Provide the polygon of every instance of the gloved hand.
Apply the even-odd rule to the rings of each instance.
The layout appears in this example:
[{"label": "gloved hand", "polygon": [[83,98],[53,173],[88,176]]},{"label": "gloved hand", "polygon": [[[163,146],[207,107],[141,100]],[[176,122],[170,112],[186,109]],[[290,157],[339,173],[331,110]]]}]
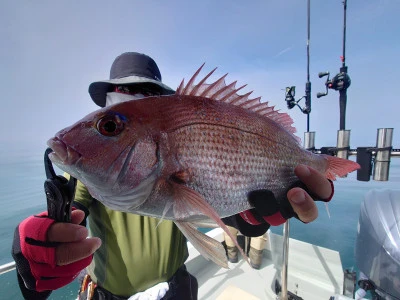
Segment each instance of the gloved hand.
[{"label": "gloved hand", "polygon": [[[84,212],[80,210],[74,210],[71,215],[71,223],[56,223],[54,220],[47,217],[47,211],[37,215],[29,217],[21,222],[17,227],[15,231],[12,250],[12,254],[14,258],[20,281],[22,280],[26,288],[38,292],[43,292],[42,295],[45,295],[47,291],[55,290],[72,282],[82,269],[89,265],[92,260],[94,251],[100,247],[101,243],[100,239],[96,238],[87,238],[88,232],[86,228],[79,225],[85,217]],[[32,293],[29,291],[25,291],[21,289],[23,293]],[[45,299],[45,297],[35,296],[39,298]]]},{"label": "gloved hand", "polygon": [[224,219],[225,224],[235,227],[243,234],[252,237],[259,236],[266,232],[271,225],[275,226],[283,224],[286,220],[292,217],[296,217],[306,223],[315,219],[318,215],[318,211],[313,201],[322,201],[326,202],[330,201],[334,193],[334,187],[332,182],[324,177],[324,175],[309,167],[301,165],[295,168],[295,173],[301,181],[296,182],[288,191],[287,197],[278,201],[270,190],[258,190],[250,192],[247,199],[254,208]]}]

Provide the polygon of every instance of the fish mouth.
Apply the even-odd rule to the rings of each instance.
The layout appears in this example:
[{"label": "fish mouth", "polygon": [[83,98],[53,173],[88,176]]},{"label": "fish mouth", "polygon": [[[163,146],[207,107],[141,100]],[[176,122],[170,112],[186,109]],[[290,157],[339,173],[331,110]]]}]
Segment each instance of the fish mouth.
[{"label": "fish mouth", "polygon": [[81,157],[81,154],[71,147],[66,144],[60,139],[56,137],[53,138],[49,140],[48,139],[47,145],[54,151],[49,154],[49,156],[50,160],[57,165],[57,164],[66,165],[72,165],[77,163]]}]

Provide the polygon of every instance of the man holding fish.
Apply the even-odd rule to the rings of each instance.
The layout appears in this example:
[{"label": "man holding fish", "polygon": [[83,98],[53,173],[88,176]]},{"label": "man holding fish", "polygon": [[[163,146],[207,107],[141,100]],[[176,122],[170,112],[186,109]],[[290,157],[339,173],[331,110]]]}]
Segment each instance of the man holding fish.
[{"label": "man holding fish", "polygon": [[[272,225],[278,225],[294,215],[305,223],[313,221],[319,213],[313,199],[328,201],[333,197],[333,185],[330,179],[352,171],[356,166],[344,161],[327,158],[314,158],[293,146],[291,119],[285,114],[280,114],[255,99],[239,98],[233,84],[227,85],[220,80],[213,84],[205,84],[205,79],[195,86],[193,77],[186,86],[182,85],[175,91],[162,83],[160,71],[153,59],[144,54],[129,52],[117,57],[111,67],[110,79],[92,83],[89,88],[90,96],[97,105],[104,108],[91,114],[84,120],[58,133],[49,143],[54,152],[50,158],[56,165],[79,180],[76,193],[71,223],[56,223],[44,213],[28,218],[20,223],[16,230],[13,249],[21,290],[26,298],[44,299],[54,290],[71,283],[85,267],[87,273],[81,286],[80,299],[197,299],[197,279],[187,272],[184,263],[188,256],[185,235],[205,257],[227,267],[226,257],[222,247],[196,230],[196,222],[216,224],[226,230],[226,224],[236,227],[247,236],[260,236]],[[246,111],[258,106],[258,110],[251,112],[251,118],[263,123],[267,117],[279,124],[271,123],[275,131],[284,130],[280,144],[291,147],[290,152],[297,152],[305,157],[277,169],[268,165],[265,169],[260,159],[254,166],[244,161],[250,155],[256,160],[266,154],[258,147],[256,156],[245,132],[237,133],[236,123],[261,138],[265,134],[253,125],[247,125]],[[215,151],[223,151],[224,145],[215,145],[223,138],[226,146],[235,145],[238,156],[232,155],[233,165]],[[223,116],[220,111],[236,116],[210,129],[210,116],[218,123]],[[268,185],[264,184],[266,178],[263,173],[272,168]],[[216,127],[231,130],[222,134]],[[227,201],[222,206],[214,201]],[[85,226],[87,219],[90,235]],[[177,111],[170,110],[177,104]],[[135,102],[135,108],[128,106]],[[269,140],[276,138],[271,134]]]}]

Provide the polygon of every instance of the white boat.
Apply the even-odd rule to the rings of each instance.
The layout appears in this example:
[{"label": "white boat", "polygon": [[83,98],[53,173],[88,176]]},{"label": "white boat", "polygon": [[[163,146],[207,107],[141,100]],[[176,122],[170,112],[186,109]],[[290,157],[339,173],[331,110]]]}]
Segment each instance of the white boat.
[{"label": "white boat", "polygon": [[[277,299],[282,272],[283,258],[282,252],[284,241],[282,236],[268,232],[268,240],[263,255],[263,262],[259,270],[255,270],[243,259],[236,263],[229,263],[230,269],[221,268],[211,261],[205,260],[193,246],[189,244],[189,257],[186,264],[189,271],[196,276],[199,282],[199,299],[216,299],[220,300],[231,299]],[[301,299],[313,300],[328,299],[336,294],[344,294],[344,273],[339,252],[293,239],[289,239],[288,283],[287,290]],[[221,242],[223,241],[223,230],[216,228],[206,234]]]},{"label": "white boat", "polygon": [[[189,257],[186,264],[189,271],[196,276],[199,282],[199,299],[213,299],[224,300],[247,299],[251,300],[262,299],[299,299],[310,300],[333,299],[363,299],[366,291],[362,288],[355,290],[356,284],[356,278],[355,273],[344,270],[339,252],[293,239],[286,239],[282,236],[268,232],[268,241],[264,250],[263,262],[259,270],[254,269],[244,260],[239,260],[238,264],[229,263],[230,269],[221,268],[212,262],[205,260],[189,242]],[[376,299],[400,299],[400,190],[373,190],[367,193],[361,207],[360,217],[358,225],[355,252],[357,264],[362,273],[360,285],[366,289],[369,288]],[[217,227],[206,234],[223,243],[223,230]],[[288,254],[288,260],[285,262],[284,248]]]}]

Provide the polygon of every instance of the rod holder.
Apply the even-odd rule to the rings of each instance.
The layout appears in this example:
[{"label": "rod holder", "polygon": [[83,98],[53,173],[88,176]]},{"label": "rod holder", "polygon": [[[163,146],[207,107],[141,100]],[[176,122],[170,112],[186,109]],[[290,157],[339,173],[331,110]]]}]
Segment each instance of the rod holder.
[{"label": "rod holder", "polygon": [[315,150],[315,132],[305,132],[304,135],[304,148],[308,150]]},{"label": "rod holder", "polygon": [[357,170],[357,180],[360,181],[369,181],[372,173],[372,153],[373,147],[358,147],[357,150],[356,155],[356,159],[357,163],[361,166],[361,168]]},{"label": "rod holder", "polygon": [[388,181],[389,175],[389,169],[391,153],[392,148],[393,128],[378,128],[377,133],[376,150],[376,154],[374,166],[373,179],[379,181]]},{"label": "rod holder", "polygon": [[350,142],[350,130],[338,130],[337,137],[337,157],[341,158],[348,159],[350,147],[349,148]]}]

